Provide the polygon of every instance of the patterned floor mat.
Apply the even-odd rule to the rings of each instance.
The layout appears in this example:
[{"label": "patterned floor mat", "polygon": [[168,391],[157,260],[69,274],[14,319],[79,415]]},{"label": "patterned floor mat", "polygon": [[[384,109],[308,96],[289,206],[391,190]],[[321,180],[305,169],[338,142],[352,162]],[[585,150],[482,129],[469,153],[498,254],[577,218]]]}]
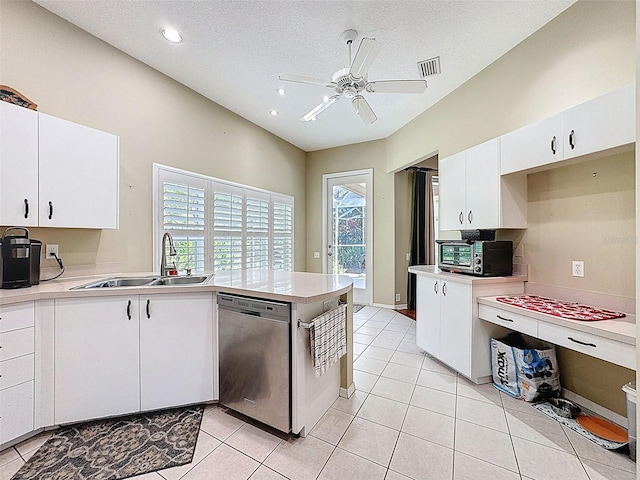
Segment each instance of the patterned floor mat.
[{"label": "patterned floor mat", "polygon": [[24,464],[11,480],[61,479],[88,480],[92,479],[109,480],[122,479],[188,463],[192,460],[204,407],[195,406],[91,422],[62,427]]}]

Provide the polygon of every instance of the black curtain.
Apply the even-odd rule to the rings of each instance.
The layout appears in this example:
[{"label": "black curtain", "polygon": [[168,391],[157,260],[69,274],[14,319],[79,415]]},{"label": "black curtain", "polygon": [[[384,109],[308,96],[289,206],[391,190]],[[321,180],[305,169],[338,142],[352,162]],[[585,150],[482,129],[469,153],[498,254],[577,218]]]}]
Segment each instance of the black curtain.
[{"label": "black curtain", "polygon": [[[410,265],[433,265],[435,261],[434,245],[435,241],[434,223],[432,171],[413,171],[412,193],[411,235],[410,256]],[[416,306],[416,278],[415,274],[408,273],[408,309],[415,310]]]}]

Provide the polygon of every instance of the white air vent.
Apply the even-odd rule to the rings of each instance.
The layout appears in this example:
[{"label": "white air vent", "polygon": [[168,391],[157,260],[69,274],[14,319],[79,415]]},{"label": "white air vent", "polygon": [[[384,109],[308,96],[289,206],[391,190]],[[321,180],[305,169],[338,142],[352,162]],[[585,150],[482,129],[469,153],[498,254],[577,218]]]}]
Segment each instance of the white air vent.
[{"label": "white air vent", "polygon": [[426,77],[437,74],[441,74],[440,63],[440,56],[423,61],[417,63],[421,78],[422,77]]}]

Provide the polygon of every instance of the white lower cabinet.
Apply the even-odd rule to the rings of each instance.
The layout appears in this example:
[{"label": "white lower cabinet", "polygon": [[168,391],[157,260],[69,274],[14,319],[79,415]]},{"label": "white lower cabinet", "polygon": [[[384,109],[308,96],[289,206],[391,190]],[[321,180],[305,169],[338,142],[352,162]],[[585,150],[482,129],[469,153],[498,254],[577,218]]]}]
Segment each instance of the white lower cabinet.
[{"label": "white lower cabinet", "polygon": [[193,293],[189,294],[168,294],[61,299],[55,300],[55,423],[59,424],[214,400],[213,345],[214,341],[213,298],[211,293]]},{"label": "white lower cabinet", "polygon": [[416,345],[428,353],[476,383],[488,382],[491,377],[489,342],[490,337],[496,333],[500,327],[481,322],[478,315],[477,297],[493,295],[522,293],[524,289],[524,282],[511,279],[502,282],[496,278],[485,279],[446,273],[419,273],[417,277],[416,332]]},{"label": "white lower cabinet", "polygon": [[0,446],[34,430],[34,380],[35,376],[34,361],[35,342],[34,338],[35,312],[34,301],[21,304],[0,307]]},{"label": "white lower cabinet", "polygon": [[55,338],[54,342],[55,356],[55,424],[61,424],[140,411],[139,369],[139,339],[138,296],[114,296],[106,297],[55,299]]},{"label": "white lower cabinet", "polygon": [[213,368],[213,298],[211,293],[180,294],[140,296],[140,371],[141,411],[213,400],[214,373]]}]

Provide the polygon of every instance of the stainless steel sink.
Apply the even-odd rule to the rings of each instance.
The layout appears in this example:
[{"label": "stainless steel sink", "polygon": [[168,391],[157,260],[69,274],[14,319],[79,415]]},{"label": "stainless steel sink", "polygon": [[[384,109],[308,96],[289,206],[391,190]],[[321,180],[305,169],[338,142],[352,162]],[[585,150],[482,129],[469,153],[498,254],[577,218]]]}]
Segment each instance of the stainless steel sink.
[{"label": "stainless steel sink", "polygon": [[71,288],[74,289],[107,288],[113,288],[137,286],[142,286],[147,285],[160,277],[155,276],[149,277],[126,277],[110,278],[75,287]]},{"label": "stainless steel sink", "polygon": [[166,286],[187,285],[204,284],[210,277],[210,275],[194,275],[192,276],[174,276],[162,277],[155,280],[150,283],[149,286]]}]

